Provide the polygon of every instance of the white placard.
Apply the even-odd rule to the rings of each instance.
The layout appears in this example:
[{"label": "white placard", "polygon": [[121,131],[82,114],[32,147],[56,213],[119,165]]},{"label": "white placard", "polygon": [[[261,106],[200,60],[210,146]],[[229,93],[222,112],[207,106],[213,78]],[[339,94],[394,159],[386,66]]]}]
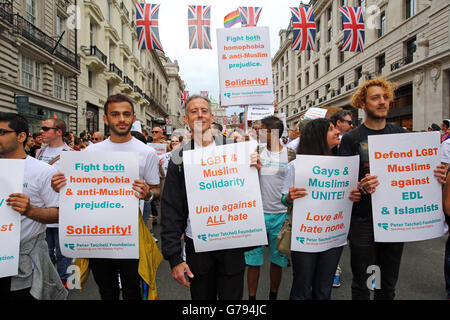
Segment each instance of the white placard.
[{"label": "white placard", "polygon": [[306,188],[307,196],[294,200],[291,246],[291,250],[303,252],[322,252],[332,248],[345,245],[349,229],[353,202],[349,199],[350,191],[357,188],[359,164],[359,156],[344,157],[326,156],[297,155],[295,166],[295,187]]},{"label": "white placard", "polygon": [[61,157],[60,171],[64,173],[68,184],[60,190],[59,232],[61,252],[64,256],[76,258],[100,258],[135,259],[139,258],[138,215],[138,201],[132,189],[133,180],[139,179],[138,153],[126,152],[62,152]]},{"label": "white placard", "polygon": [[433,171],[440,162],[439,155],[440,137],[439,132],[426,132],[368,136],[370,171],[372,175],[376,175],[380,183],[372,197],[372,207],[374,235],[377,242],[396,242],[417,241],[435,238],[443,235],[445,220],[442,208],[442,187],[435,177]]},{"label": "white placard", "polygon": [[25,160],[9,159],[0,159],[0,244],[0,278],[4,277],[13,276],[18,274],[19,253],[20,243],[21,221],[20,214],[7,205],[6,201],[11,193],[23,193],[24,172]]},{"label": "white placard", "polygon": [[273,104],[274,99],[273,90],[272,65],[270,47],[270,36],[268,27],[249,27],[241,28],[217,29],[217,33],[219,70],[219,79],[221,99],[221,106]]},{"label": "white placard", "polygon": [[254,246],[267,244],[267,238],[258,177],[256,168],[250,166],[250,153],[256,149],[256,142],[244,142],[183,152],[183,161],[186,183],[186,190],[188,198],[189,214],[195,249],[198,252]]},{"label": "white placard", "polygon": [[265,119],[263,118],[274,115],[274,106],[272,105],[249,105],[247,109],[247,120],[251,121]]},{"label": "white placard", "polygon": [[164,143],[147,143],[147,145],[153,148],[156,152],[158,156],[160,156],[167,152],[167,145]]},{"label": "white placard", "polygon": [[132,125],[131,131],[136,131],[140,133],[142,133],[142,126],[140,121],[138,120],[136,120]]},{"label": "white placard", "polygon": [[319,108],[309,108],[305,114],[304,119],[312,119],[325,118],[326,115],[328,110],[327,109]]}]

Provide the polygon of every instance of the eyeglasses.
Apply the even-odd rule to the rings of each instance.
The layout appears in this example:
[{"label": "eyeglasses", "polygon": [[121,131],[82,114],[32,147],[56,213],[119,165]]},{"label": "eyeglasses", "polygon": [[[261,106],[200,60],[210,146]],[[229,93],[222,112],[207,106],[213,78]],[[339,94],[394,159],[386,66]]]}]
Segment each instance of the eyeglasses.
[{"label": "eyeglasses", "polygon": [[0,136],[2,136],[6,134],[7,133],[17,132],[13,130],[0,129]]},{"label": "eyeglasses", "polygon": [[161,131],[151,131],[151,133],[159,133]]},{"label": "eyeglasses", "polygon": [[350,125],[354,125],[353,124],[352,120],[343,120],[341,121],[346,122]]},{"label": "eyeglasses", "polygon": [[94,141],[100,140],[100,138],[92,138],[93,142]]},{"label": "eyeglasses", "polygon": [[42,130],[46,132],[47,131],[52,130],[50,129],[55,129],[55,130],[59,128],[54,127],[50,127],[42,126],[41,129]]}]

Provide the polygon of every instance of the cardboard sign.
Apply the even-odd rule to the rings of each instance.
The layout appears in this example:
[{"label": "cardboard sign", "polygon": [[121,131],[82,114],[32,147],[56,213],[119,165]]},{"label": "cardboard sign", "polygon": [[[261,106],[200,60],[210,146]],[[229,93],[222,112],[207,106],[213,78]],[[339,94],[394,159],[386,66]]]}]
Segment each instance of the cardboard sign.
[{"label": "cardboard sign", "polygon": [[138,154],[129,152],[62,152],[61,157],[61,163],[60,170],[66,175],[67,185],[60,190],[59,232],[61,252],[64,256],[76,258],[120,258],[135,259],[139,258],[138,215],[138,200],[132,187],[133,181],[139,177]]},{"label": "cardboard sign", "polygon": [[0,278],[4,277],[13,276],[18,274],[19,253],[20,243],[21,221],[20,214],[7,205],[6,201],[11,193],[22,193],[23,191],[25,161],[14,159],[0,159],[0,244]]},{"label": "cardboard sign", "polygon": [[268,27],[246,27],[248,28],[222,29],[217,29],[218,54],[219,68],[219,79],[221,99],[221,106],[273,104],[274,99],[273,90],[272,67],[270,48],[270,36]]},{"label": "cardboard sign", "polygon": [[291,250],[302,252],[322,252],[335,247],[345,245],[350,226],[351,214],[353,203],[349,198],[350,191],[357,188],[359,164],[359,156],[346,157],[324,156],[297,155],[295,167],[295,186],[306,188],[307,196],[294,200],[291,246]]},{"label": "cardboard sign", "polygon": [[196,252],[254,246],[267,244],[267,239],[263,209],[259,186],[259,181],[256,168],[250,166],[250,153],[256,149],[256,143],[252,142],[237,143],[188,151],[183,152],[183,162],[184,166],[189,209],[189,217],[192,229],[192,233]]},{"label": "cardboard sign", "polygon": [[309,108],[305,114],[304,119],[312,119],[325,118],[326,115],[328,110],[327,109],[319,108]]},{"label": "cardboard sign", "polygon": [[425,240],[442,236],[444,232],[445,219],[442,208],[442,187],[434,175],[434,170],[440,162],[439,155],[440,137],[439,132],[426,132],[368,136],[370,170],[371,174],[377,176],[380,183],[372,197],[372,208],[375,242],[400,242]]}]

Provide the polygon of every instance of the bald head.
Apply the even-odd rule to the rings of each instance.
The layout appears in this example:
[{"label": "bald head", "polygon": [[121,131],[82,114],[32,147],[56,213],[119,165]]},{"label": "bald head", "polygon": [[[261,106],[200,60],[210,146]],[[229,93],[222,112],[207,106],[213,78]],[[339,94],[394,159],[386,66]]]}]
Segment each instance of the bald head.
[{"label": "bald head", "polygon": [[96,131],[98,132],[95,132],[92,136],[92,141],[94,144],[97,143],[102,142],[104,139],[104,135],[100,132]]}]

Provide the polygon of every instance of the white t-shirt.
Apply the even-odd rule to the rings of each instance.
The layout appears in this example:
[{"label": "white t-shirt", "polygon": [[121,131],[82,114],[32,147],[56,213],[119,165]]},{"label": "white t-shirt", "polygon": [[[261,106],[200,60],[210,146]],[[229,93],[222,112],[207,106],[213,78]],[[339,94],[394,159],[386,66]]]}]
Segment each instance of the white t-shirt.
[{"label": "white t-shirt", "polygon": [[[59,207],[59,195],[51,187],[51,180],[53,176],[57,171],[55,168],[42,161],[40,161],[32,157],[28,156],[25,160],[24,180],[23,189],[23,193],[30,198],[30,204],[36,207],[42,208]],[[46,229],[46,225],[24,216],[21,216],[21,242],[26,241],[45,231]]]},{"label": "white t-shirt", "polygon": [[[193,238],[192,234],[192,230],[189,216],[188,214],[187,225],[185,232],[186,236],[192,239]],[[202,149],[212,148],[216,147],[216,144],[214,140],[210,145],[203,147],[205,146],[201,146],[195,143],[194,144],[194,148],[195,150]]]},{"label": "white t-shirt", "polygon": [[262,148],[260,152],[260,156],[262,167],[259,172],[259,177],[261,193],[261,197],[263,202],[263,209],[264,213],[273,213],[271,214],[286,212],[286,207],[281,202],[281,192],[286,174],[288,162],[288,154],[287,149],[285,146],[280,152],[271,152],[266,148]]},{"label": "white t-shirt", "polygon": [[[53,148],[53,147],[48,146],[44,151],[42,155],[37,159],[45,162],[48,163],[54,159],[56,157],[61,154],[62,151],[64,147],[64,145],[61,145],[63,146]],[[59,172],[59,160],[52,165],[57,169]]]},{"label": "white t-shirt", "polygon": [[448,139],[441,143],[441,152],[440,150],[441,156],[441,162],[444,163],[450,164],[450,139]]},{"label": "white t-shirt", "polygon": [[297,138],[289,142],[286,146],[286,147],[291,149],[295,151],[297,150],[300,140],[300,137],[297,137]]},{"label": "white t-shirt", "polygon": [[84,150],[89,152],[93,151],[114,152],[139,152],[139,178],[151,185],[159,185],[160,181],[159,174],[159,159],[154,149],[148,146],[137,139],[133,137],[130,141],[123,143],[115,143],[108,139],[98,143],[89,146]]},{"label": "white t-shirt", "polygon": [[283,184],[283,186],[281,190],[282,194],[288,194],[289,192],[289,188],[294,186],[295,184],[295,160],[289,162],[287,168],[285,178]]}]

